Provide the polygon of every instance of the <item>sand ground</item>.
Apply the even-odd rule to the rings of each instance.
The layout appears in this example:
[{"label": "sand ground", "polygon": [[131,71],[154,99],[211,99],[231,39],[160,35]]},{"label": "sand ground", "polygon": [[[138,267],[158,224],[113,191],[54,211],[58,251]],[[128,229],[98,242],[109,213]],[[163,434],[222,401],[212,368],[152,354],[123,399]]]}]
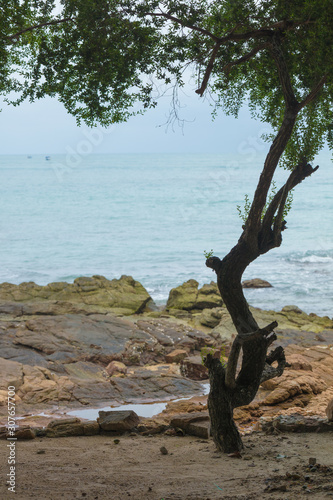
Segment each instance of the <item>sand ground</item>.
[{"label": "sand ground", "polygon": [[[333,433],[317,434],[282,434],[278,436],[268,436],[260,433],[244,436],[245,449],[241,459],[229,457],[216,452],[213,442],[188,436],[178,437],[158,435],[147,437],[136,435],[120,435],[118,445],[111,436],[101,436],[61,438],[38,438],[34,440],[16,442],[16,494],[8,491],[6,481],[9,470],[7,441],[1,441],[1,479],[0,496],[1,500],[13,499],[17,500],[34,499],[43,500],[74,499],[84,498],[88,500],[122,500],[126,499],[141,500],[169,500],[262,499],[282,499],[287,500],[313,498],[318,499],[333,498]],[[316,458],[317,466],[309,468],[309,458]],[[169,453],[163,455],[160,450],[163,445]]]}]

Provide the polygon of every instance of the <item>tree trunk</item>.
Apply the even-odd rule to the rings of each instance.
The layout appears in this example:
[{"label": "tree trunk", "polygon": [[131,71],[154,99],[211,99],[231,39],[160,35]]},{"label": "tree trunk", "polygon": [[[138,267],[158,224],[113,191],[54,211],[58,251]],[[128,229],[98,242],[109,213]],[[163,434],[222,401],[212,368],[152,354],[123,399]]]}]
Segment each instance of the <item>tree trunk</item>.
[{"label": "tree trunk", "polygon": [[208,407],[210,416],[212,437],[218,449],[226,453],[230,453],[237,452],[243,449],[241,437],[233,419],[232,395],[224,383],[224,368],[218,359],[210,357],[205,364],[209,367],[210,381],[210,392],[208,398]]}]

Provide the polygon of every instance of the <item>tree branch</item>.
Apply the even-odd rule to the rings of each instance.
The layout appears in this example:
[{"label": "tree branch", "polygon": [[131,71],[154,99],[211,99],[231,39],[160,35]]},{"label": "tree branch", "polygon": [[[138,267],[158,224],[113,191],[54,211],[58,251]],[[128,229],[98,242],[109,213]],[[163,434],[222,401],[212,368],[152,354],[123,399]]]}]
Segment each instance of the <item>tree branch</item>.
[{"label": "tree branch", "polygon": [[216,272],[216,274],[218,274],[220,270],[222,261],[217,257],[215,256],[211,256],[213,257],[209,257],[206,261],[206,266],[210,268]]},{"label": "tree branch", "polygon": [[258,329],[258,330],[252,333],[244,334],[238,334],[233,343],[231,349],[228,359],[225,375],[225,382],[226,386],[233,390],[236,386],[236,372],[238,360],[240,353],[241,346],[246,342],[252,341],[256,339],[265,339],[268,346],[276,337],[272,341],[269,336],[278,325],[277,321],[274,321],[262,329]]},{"label": "tree branch", "polygon": [[323,87],[326,82],[327,78],[327,75],[324,75],[318,82],[307,96],[301,101],[300,106],[300,110],[314,100],[317,95]]},{"label": "tree branch", "polygon": [[202,97],[202,96],[206,89],[214,64],[217,54],[221,44],[218,41],[215,46],[212,52],[209,63],[208,63],[202,83],[200,88],[195,91],[198,94]]},{"label": "tree branch", "polygon": [[275,321],[265,327],[256,331],[252,333],[243,333],[238,335],[239,339],[239,341],[242,345],[245,342],[251,341],[255,339],[258,339],[268,337],[272,332],[278,325],[279,324]]},{"label": "tree branch", "polygon": [[263,169],[258,182],[251,208],[250,209],[243,236],[250,246],[254,246],[253,251],[259,251],[257,247],[258,243],[258,233],[261,227],[261,216],[266,203],[268,192],[277,166],[280,159],[291,136],[298,112],[296,108],[287,108],[280,128],[274,140],[266,157]]},{"label": "tree branch", "polygon": [[239,23],[226,35],[222,37],[218,37],[208,30],[199,27],[186,22],[168,13],[164,12],[145,12],[140,15],[146,16],[159,17],[163,17],[176,23],[182,26],[201,33],[212,38],[215,42],[222,43],[220,44],[230,41],[246,41],[252,39],[268,38],[271,39],[276,32],[269,27],[262,27],[258,29],[252,30],[242,33],[235,33],[235,30],[239,27]]},{"label": "tree branch", "polygon": [[234,61],[232,61],[225,65],[222,69],[226,74],[230,73],[232,67],[240,64],[249,60],[253,57],[261,50],[266,48],[270,46],[268,42],[257,45],[253,50],[252,50],[240,58]]},{"label": "tree branch", "polygon": [[[287,181],[276,194],[268,207],[263,220],[258,240],[261,254],[265,253],[271,249],[280,246],[282,240],[281,233],[284,228],[284,210],[288,194],[293,189],[307,177],[313,174],[319,167],[318,165],[314,168],[304,160],[302,160],[291,173]],[[273,225],[274,216],[277,210],[278,211]]]},{"label": "tree branch", "polygon": [[69,17],[61,19],[47,22],[46,22],[31,26],[20,31],[8,37],[9,40],[12,40],[16,38],[19,38],[22,34],[47,26],[55,25],[67,22],[68,21],[75,21],[70,17]]},{"label": "tree branch", "polygon": [[[269,353],[266,359],[266,363],[260,379],[260,385],[264,382],[273,378],[281,376],[286,366],[290,366],[286,361],[284,350],[281,346],[279,346]],[[278,366],[276,367],[271,366],[274,361],[278,361]]]},{"label": "tree branch", "polygon": [[218,37],[209,31],[203,28],[198,27],[185,22],[178,18],[167,13],[163,12],[146,12],[142,14],[145,16],[158,17],[162,17],[166,19],[170,20],[184,27],[186,27],[194,31],[196,31],[200,33],[210,37],[211,38],[216,42],[220,42],[221,41],[220,37]]},{"label": "tree branch", "polygon": [[277,67],[278,73],[279,78],[287,108],[298,108],[299,104],[297,100],[292,86],[288,68],[286,63],[282,49],[281,36],[280,34],[275,34],[275,36],[273,37],[270,45],[272,57],[273,57]]}]

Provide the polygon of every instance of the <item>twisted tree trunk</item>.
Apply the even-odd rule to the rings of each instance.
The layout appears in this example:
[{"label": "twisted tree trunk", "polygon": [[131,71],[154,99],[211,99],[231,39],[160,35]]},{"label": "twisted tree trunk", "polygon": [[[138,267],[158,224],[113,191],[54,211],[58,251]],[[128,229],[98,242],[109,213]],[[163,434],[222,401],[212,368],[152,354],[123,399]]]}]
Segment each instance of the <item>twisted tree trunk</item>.
[{"label": "twisted tree trunk", "polygon": [[[305,160],[300,162],[291,173],[287,181],[274,197],[264,213],[267,196],[276,167],[291,135],[300,107],[293,100],[286,110],[284,120],[267,156],[243,232],[236,246],[221,260],[215,256],[207,259],[206,264],[216,272],[218,286],[222,299],[230,314],[237,334],[232,346],[227,366],[223,367],[220,361],[208,354],[204,361],[209,371],[210,387],[208,403],[213,438],[219,450],[228,453],[236,452],[242,450],[242,441],[233,419],[233,409],[250,403],[254,398],[262,382],[282,374],[286,364],[283,348],[278,347],[267,355],[268,348],[277,338],[273,329],[277,327],[276,321],[261,330],[250,310],[242,289],[241,278],[248,265],[261,255],[273,248],[281,245],[282,239],[281,234],[285,227],[283,213],[288,193],[304,179],[312,174],[319,167],[313,168]],[[236,369],[242,349],[242,360],[240,372],[236,375]],[[272,366],[273,361],[277,361],[277,367]]]}]

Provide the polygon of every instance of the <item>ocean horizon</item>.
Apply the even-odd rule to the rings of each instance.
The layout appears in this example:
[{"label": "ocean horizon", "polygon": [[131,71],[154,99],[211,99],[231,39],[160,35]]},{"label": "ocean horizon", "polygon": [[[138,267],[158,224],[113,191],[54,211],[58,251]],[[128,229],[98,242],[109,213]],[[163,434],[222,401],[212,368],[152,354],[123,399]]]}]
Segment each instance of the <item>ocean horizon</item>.
[{"label": "ocean horizon", "polygon": [[[242,231],[237,205],[243,206],[245,194],[252,197],[264,158],[258,153],[241,155],[205,154],[81,154],[70,152],[66,155],[12,155],[0,156],[1,195],[0,202],[1,215],[0,230],[1,257],[0,282],[18,283],[29,281],[42,285],[56,281],[71,281],[80,276],[105,275],[109,280],[126,274],[141,282],[159,305],[166,302],[170,289],[194,278],[201,285],[217,278],[205,265],[204,251],[212,251],[221,258],[235,245]],[[273,284],[271,289],[245,290],[250,305],[267,309],[280,310],[283,306],[293,304],[305,311],[332,317],[333,293],[333,169],[328,155],[322,155],[316,163],[320,165],[319,170],[295,189],[292,209],[287,218],[287,229],[283,234],[282,246],[257,259],[244,273],[243,279],[262,278]],[[278,188],[289,174],[280,168],[275,177]]]}]

